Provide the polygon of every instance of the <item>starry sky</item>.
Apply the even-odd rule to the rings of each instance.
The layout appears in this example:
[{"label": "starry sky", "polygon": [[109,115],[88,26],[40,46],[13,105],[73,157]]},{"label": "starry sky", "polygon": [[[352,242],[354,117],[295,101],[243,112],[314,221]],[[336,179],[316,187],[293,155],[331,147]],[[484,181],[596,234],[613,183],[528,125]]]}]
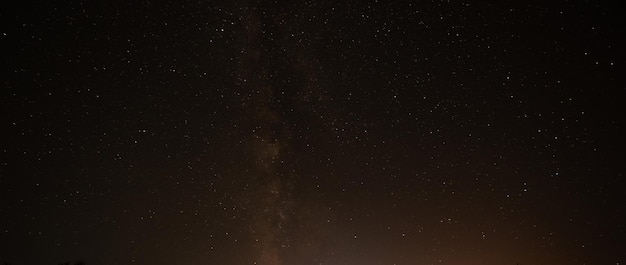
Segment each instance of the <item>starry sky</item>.
[{"label": "starry sky", "polygon": [[449,264],[476,265],[515,264],[626,264],[625,121],[625,29],[618,5],[600,1],[244,1],[113,1],[11,1],[0,8],[1,77],[0,112],[2,135],[0,142],[0,261],[16,264],[50,264],[83,259],[87,264],[382,265]]}]

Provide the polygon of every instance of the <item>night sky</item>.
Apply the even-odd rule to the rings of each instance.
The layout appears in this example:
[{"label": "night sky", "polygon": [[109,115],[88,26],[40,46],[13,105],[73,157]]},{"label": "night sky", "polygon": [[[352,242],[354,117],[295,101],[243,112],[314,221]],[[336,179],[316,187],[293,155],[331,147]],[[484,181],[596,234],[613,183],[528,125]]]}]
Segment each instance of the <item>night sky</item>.
[{"label": "night sky", "polygon": [[82,260],[87,264],[366,265],[626,264],[626,140],[626,67],[626,33],[622,9],[606,1],[500,1],[482,2],[436,1],[151,1],[11,1],[0,8],[1,83],[0,106],[0,262],[19,264],[46,264]]}]

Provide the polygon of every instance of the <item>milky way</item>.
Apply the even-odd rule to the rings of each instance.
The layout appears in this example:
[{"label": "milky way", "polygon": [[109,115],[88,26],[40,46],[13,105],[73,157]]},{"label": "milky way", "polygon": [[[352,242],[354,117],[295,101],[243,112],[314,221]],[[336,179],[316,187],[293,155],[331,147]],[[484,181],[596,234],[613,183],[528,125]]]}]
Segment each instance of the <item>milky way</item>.
[{"label": "milky way", "polygon": [[251,121],[252,127],[252,137],[246,147],[250,153],[250,159],[254,164],[254,169],[250,172],[251,178],[248,188],[252,194],[240,194],[244,198],[251,198],[248,205],[251,216],[251,222],[250,226],[253,245],[258,256],[257,264],[284,264],[282,256],[283,249],[290,247],[290,240],[287,226],[292,214],[294,201],[291,197],[293,192],[290,188],[294,172],[285,170],[284,149],[289,148],[289,129],[285,126],[281,116],[274,108],[274,92],[268,72],[263,67],[264,61],[271,59],[260,47],[259,35],[262,29],[258,14],[253,13],[246,17],[245,26],[247,39],[242,52],[242,72],[239,77],[247,91],[247,101],[242,103],[242,107]]}]

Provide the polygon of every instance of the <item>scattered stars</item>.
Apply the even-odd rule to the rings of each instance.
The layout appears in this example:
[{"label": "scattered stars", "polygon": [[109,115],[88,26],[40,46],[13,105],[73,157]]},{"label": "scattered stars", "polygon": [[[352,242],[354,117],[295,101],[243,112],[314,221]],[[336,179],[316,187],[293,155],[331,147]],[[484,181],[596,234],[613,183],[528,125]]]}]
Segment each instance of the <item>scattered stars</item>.
[{"label": "scattered stars", "polygon": [[[22,8],[18,1],[5,8],[7,23],[0,33],[4,48],[4,143],[0,148],[0,186],[3,202],[0,214],[7,217],[1,228],[6,247],[2,262],[34,264],[85,257],[89,264],[158,264],[183,263],[240,264],[448,264],[465,263],[532,264],[619,264],[624,233],[618,220],[624,220],[623,187],[624,112],[622,28],[618,23],[619,9],[608,3],[508,3],[484,4],[396,1],[353,2],[307,1],[302,3],[198,2],[184,4],[143,2],[122,4],[84,4],[68,2]],[[38,255],[27,255],[34,245],[40,250]]]}]

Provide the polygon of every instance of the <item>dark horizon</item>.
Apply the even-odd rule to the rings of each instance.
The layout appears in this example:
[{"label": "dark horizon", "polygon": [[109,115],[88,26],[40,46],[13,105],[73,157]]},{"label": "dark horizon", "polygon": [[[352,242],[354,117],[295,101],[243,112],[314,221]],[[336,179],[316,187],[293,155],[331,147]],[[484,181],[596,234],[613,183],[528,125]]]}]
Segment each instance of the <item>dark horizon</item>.
[{"label": "dark horizon", "polygon": [[623,9],[617,3],[589,1],[502,1],[483,3],[448,1],[221,1],[69,1],[7,1],[0,10],[0,42],[2,46],[0,180],[0,260],[20,264],[51,264],[82,259],[89,265],[129,264],[386,265],[443,264],[455,265],[536,264],[626,264],[624,171],[626,93]]}]

